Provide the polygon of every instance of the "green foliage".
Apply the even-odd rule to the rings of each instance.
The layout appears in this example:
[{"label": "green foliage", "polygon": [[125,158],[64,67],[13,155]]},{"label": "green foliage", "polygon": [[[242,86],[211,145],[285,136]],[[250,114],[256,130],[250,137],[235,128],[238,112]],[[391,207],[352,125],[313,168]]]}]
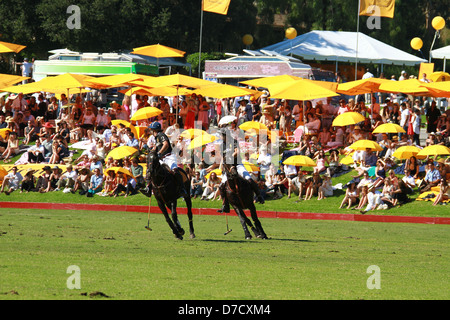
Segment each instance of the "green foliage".
[{"label": "green foliage", "polygon": [[[206,60],[217,60],[222,59],[226,57],[225,54],[218,52],[202,52],[201,55],[201,70],[204,70]],[[194,54],[189,54],[186,58],[187,62],[191,64],[192,74],[192,76],[194,76],[198,77],[199,54],[200,53],[192,53]],[[190,71],[187,69],[186,67],[186,71]]]}]

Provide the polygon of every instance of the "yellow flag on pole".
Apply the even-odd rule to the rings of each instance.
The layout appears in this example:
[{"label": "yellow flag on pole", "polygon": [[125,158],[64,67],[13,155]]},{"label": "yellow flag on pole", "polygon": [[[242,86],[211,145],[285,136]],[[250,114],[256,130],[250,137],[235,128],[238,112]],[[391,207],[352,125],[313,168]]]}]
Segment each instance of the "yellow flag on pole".
[{"label": "yellow flag on pole", "polygon": [[374,16],[392,18],[394,17],[395,4],[395,0],[360,0],[360,10],[359,15],[370,16]]},{"label": "yellow flag on pole", "polygon": [[211,12],[224,15],[227,15],[228,10],[230,3],[231,0],[203,0],[202,3],[202,10],[204,11]]}]

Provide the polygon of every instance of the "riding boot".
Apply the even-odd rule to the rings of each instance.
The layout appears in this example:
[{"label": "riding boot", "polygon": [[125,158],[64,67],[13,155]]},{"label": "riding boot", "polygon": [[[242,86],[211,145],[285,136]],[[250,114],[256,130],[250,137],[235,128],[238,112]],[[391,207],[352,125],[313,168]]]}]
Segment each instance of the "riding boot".
[{"label": "riding boot", "polygon": [[256,182],[252,179],[247,180],[249,181],[253,191],[255,193],[257,202],[264,204],[265,202],[264,198],[261,195],[261,191],[259,187]]},{"label": "riding boot", "polygon": [[145,196],[150,198],[152,194],[152,190],[151,185],[149,182],[145,187],[146,188],[140,188],[139,190],[144,196],[145,194]]},{"label": "riding boot", "polygon": [[230,208],[229,201],[226,194],[225,186],[224,184],[219,187],[219,189],[221,197],[223,200],[223,204],[221,209],[217,210],[217,212],[222,213],[230,213]]}]

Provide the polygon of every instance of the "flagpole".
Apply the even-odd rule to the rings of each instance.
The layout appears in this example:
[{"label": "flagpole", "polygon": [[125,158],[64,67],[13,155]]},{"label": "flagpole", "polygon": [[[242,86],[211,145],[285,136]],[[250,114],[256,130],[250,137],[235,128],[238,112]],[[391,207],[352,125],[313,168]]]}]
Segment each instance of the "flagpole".
[{"label": "flagpole", "polygon": [[357,75],[358,59],[359,41],[359,22],[360,8],[361,2],[362,1],[358,0],[358,5],[357,22],[357,27],[356,44],[356,53],[355,70],[355,82],[357,79]]},{"label": "flagpole", "polygon": [[198,77],[201,78],[201,61],[202,51],[201,53],[202,47],[202,38],[203,20],[203,0],[202,0],[201,15],[200,33],[199,48],[198,71]]}]

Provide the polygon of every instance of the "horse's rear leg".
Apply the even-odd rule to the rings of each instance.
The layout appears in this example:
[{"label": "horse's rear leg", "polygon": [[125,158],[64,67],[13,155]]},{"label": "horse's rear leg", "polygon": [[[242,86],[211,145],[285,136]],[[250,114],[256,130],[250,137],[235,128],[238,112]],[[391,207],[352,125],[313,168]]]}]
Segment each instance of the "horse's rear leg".
[{"label": "horse's rear leg", "polygon": [[178,232],[178,230],[172,221],[165,206],[162,202],[158,200],[158,205],[166,220],[166,221],[171,229],[176,238],[180,239],[181,240],[183,239],[182,235]]},{"label": "horse's rear leg", "polygon": [[266,234],[263,229],[262,225],[257,215],[257,212],[255,207],[254,205],[248,210],[250,210],[252,219],[255,225],[256,229],[255,235],[259,238],[265,239],[269,239],[268,238]]},{"label": "horse's rear leg", "polygon": [[[245,215],[244,211],[241,209],[234,206],[233,207],[234,209],[239,218],[244,231],[245,237],[247,239],[252,239],[252,237],[247,227],[247,222],[248,218]],[[251,223],[250,220],[249,222]]]},{"label": "horse's rear leg", "polygon": [[187,207],[187,213],[189,221],[190,238],[193,239],[195,238],[195,236],[193,222],[192,203],[190,196],[189,195],[184,197],[185,202]]}]

